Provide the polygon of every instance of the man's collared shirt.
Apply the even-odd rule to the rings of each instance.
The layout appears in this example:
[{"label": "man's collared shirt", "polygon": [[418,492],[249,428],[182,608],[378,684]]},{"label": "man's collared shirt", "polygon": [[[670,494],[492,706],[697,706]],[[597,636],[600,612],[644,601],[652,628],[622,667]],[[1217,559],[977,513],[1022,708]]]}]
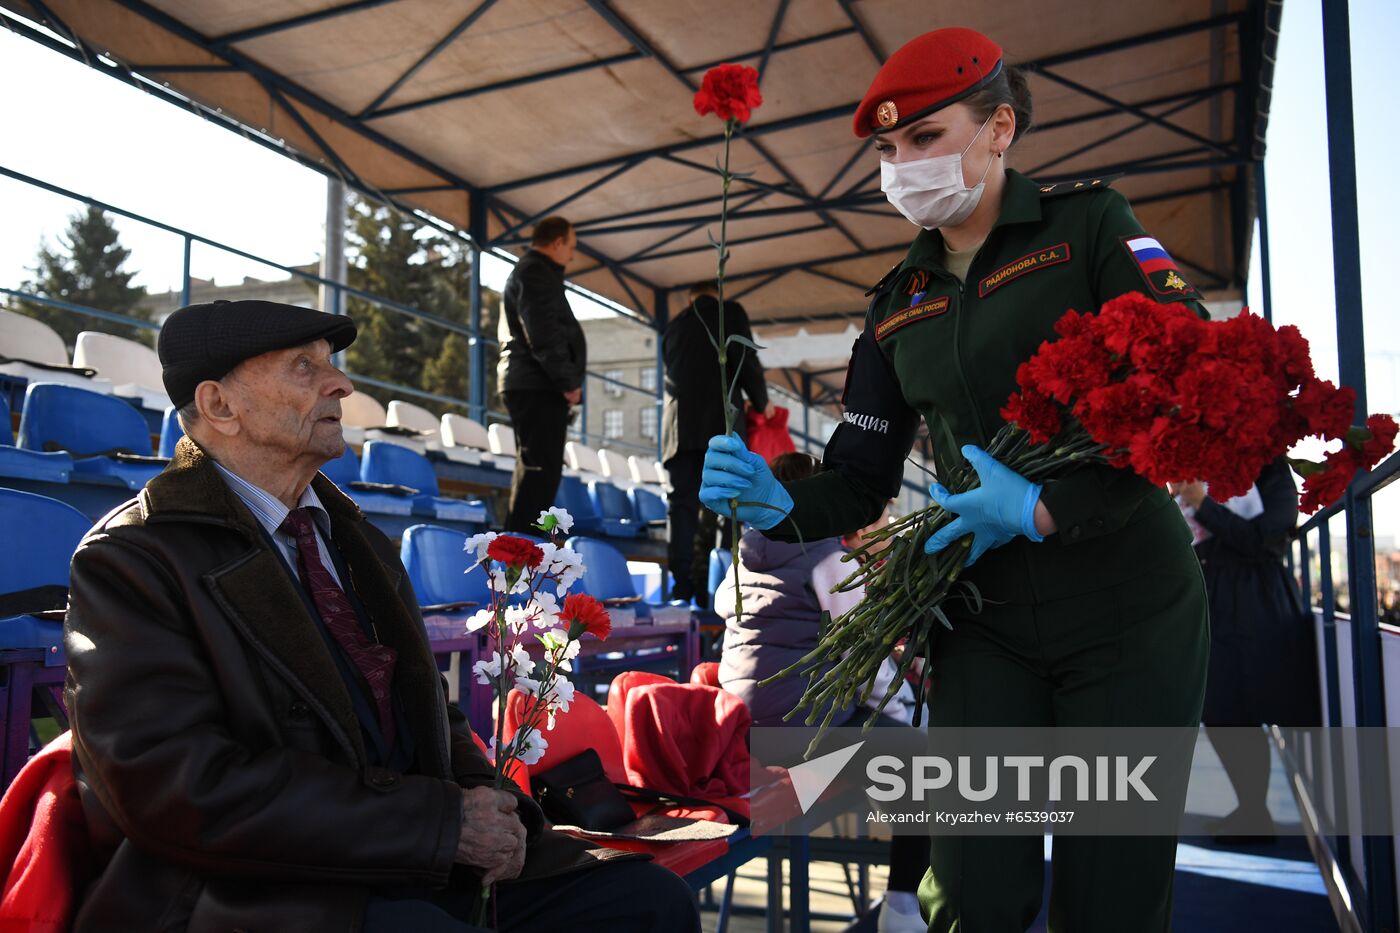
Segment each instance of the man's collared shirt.
[{"label": "man's collared shirt", "polygon": [[[295,576],[300,579],[297,547],[295,538],[280,530],[290,511],[284,503],[263,489],[247,481],[215,461],[215,467],[228,483],[231,489],[252,513],[267,532]],[[319,554],[323,565],[343,589],[334,561],[328,551],[327,542],[330,537],[330,520],[327,512],[309,483],[298,500],[298,506],[309,509],[314,523]]]}]

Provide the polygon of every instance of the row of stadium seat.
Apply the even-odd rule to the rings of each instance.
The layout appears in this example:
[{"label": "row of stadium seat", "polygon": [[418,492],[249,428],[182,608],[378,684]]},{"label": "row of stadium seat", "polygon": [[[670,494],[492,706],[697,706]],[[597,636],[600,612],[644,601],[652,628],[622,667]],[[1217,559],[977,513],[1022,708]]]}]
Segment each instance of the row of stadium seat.
[{"label": "row of stadium seat", "polygon": [[136,399],[144,407],[157,412],[170,404],[162,383],[159,357],[149,345],[99,332],[85,331],[78,334],[71,362],[63,339],[47,324],[15,312],[0,310],[0,347],[4,347],[0,365],[0,372],[35,382],[55,382]]},{"label": "row of stadium seat", "polygon": [[[35,382],[58,383],[131,399],[150,411],[164,411],[170,403],[164,390],[158,354],[144,343],[89,330],[79,333],[71,362],[62,338],[45,323],[14,312],[0,310],[0,373]],[[470,465],[492,466],[510,472],[514,467],[516,448],[513,430],[503,423],[486,426],[453,412],[439,417],[408,401],[392,400],[386,409],[375,398],[358,392],[342,401],[342,422],[347,442],[359,446],[367,440],[390,440],[428,455]],[[602,478],[620,486],[643,485],[658,493],[666,481],[664,468],[656,461],[571,442],[566,447],[565,466],[586,482]]]},{"label": "row of stadium seat", "polygon": [[[4,427],[0,437],[0,477],[66,483],[75,475],[82,480],[120,485],[135,491],[162,469],[182,433],[174,409],[167,409],[162,425],[158,457],[153,456],[146,421],[132,405],[120,399],[68,385],[33,382],[26,391],[17,445],[10,433],[10,414],[0,399]],[[349,446],[344,456],[326,466],[325,472],[348,492],[366,513],[418,517],[486,525],[492,520],[485,502],[477,499],[464,500],[442,496],[433,464],[422,454],[399,443],[373,439],[365,443],[361,455]],[[625,490],[601,478],[585,483],[575,475],[564,476],[556,503],[574,515],[580,532],[618,537],[640,537],[648,525],[665,524],[666,502],[651,489],[637,484]]]}]

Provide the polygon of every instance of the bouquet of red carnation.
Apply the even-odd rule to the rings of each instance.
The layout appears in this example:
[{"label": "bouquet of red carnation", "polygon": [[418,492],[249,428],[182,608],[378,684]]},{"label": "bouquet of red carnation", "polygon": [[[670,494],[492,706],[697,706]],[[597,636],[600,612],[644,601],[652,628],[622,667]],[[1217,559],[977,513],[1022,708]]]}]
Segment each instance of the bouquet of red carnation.
[{"label": "bouquet of red carnation", "polygon": [[[1094,461],[1134,471],[1157,485],[1203,479],[1220,502],[1247,492],[1265,466],[1309,435],[1343,443],[1321,463],[1292,459],[1295,470],[1304,477],[1301,508],[1307,513],[1340,499],[1357,471],[1371,468],[1393,449],[1398,425],[1389,415],[1371,415],[1362,426],[1352,424],[1356,393],[1315,377],[1307,343],[1295,326],[1276,328],[1249,312],[1216,323],[1202,320],[1185,306],[1161,304],[1133,292],[1106,303],[1097,315],[1068,312],[1054,325],[1058,339],[1046,342],[1016,372],[1019,389],[1000,412],[1007,422],[988,446],[988,452],[1032,483],[1045,483]],[[900,639],[925,645],[935,622],[951,627],[941,605],[956,590],[977,609],[981,597],[970,583],[958,580],[971,537],[930,557],[923,554],[923,543],[952,517],[935,504],[875,533],[851,557],[889,541],[882,561],[868,562],[836,588],[847,591],[863,584],[867,598],[827,626],[816,649],[780,676],[806,670],[810,682],[797,709],[840,708],[868,696],[876,669]],[[979,484],[970,464],[944,465],[947,489],[961,493]],[[916,652],[906,651],[896,689]]]}]

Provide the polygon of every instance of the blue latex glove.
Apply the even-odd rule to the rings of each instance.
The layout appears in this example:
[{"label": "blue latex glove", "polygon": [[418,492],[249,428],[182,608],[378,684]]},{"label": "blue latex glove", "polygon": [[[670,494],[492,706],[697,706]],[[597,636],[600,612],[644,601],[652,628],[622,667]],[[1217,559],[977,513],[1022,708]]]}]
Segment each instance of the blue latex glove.
[{"label": "blue latex glove", "polygon": [[742,504],[734,514],[737,519],[761,530],[776,526],[792,510],[793,500],[774,476],[763,458],[748,450],[739,438],[731,435],[719,435],[710,439],[704,462],[699,498],[706,507],[722,516],[731,515],[730,499],[762,503],[774,508]]},{"label": "blue latex glove", "polygon": [[1030,482],[975,445],[965,445],[961,449],[980,479],[980,486],[961,494],[952,494],[937,482],[930,485],[930,493],[937,505],[958,516],[928,539],[925,545],[926,554],[934,554],[968,534],[974,535],[971,553],[965,565],[970,566],[987,550],[1003,545],[1019,534],[1039,543],[1044,538],[1035,528],[1035,509],[1041,493],[1041,486]]}]

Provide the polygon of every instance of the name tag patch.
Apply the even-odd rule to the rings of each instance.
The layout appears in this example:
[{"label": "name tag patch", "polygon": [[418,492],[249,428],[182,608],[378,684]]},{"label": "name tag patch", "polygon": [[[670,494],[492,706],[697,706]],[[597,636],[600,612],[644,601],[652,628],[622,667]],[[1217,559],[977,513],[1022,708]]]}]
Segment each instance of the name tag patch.
[{"label": "name tag patch", "polygon": [[913,322],[945,313],[949,305],[949,298],[945,296],[917,304],[897,311],[875,326],[875,336],[877,341],[883,339],[891,333]]},{"label": "name tag patch", "polygon": [[1068,243],[1062,243],[1035,251],[1003,267],[980,281],[979,286],[979,297],[985,297],[997,288],[1028,273],[1050,266],[1066,262],[1070,260],[1070,249]]}]

